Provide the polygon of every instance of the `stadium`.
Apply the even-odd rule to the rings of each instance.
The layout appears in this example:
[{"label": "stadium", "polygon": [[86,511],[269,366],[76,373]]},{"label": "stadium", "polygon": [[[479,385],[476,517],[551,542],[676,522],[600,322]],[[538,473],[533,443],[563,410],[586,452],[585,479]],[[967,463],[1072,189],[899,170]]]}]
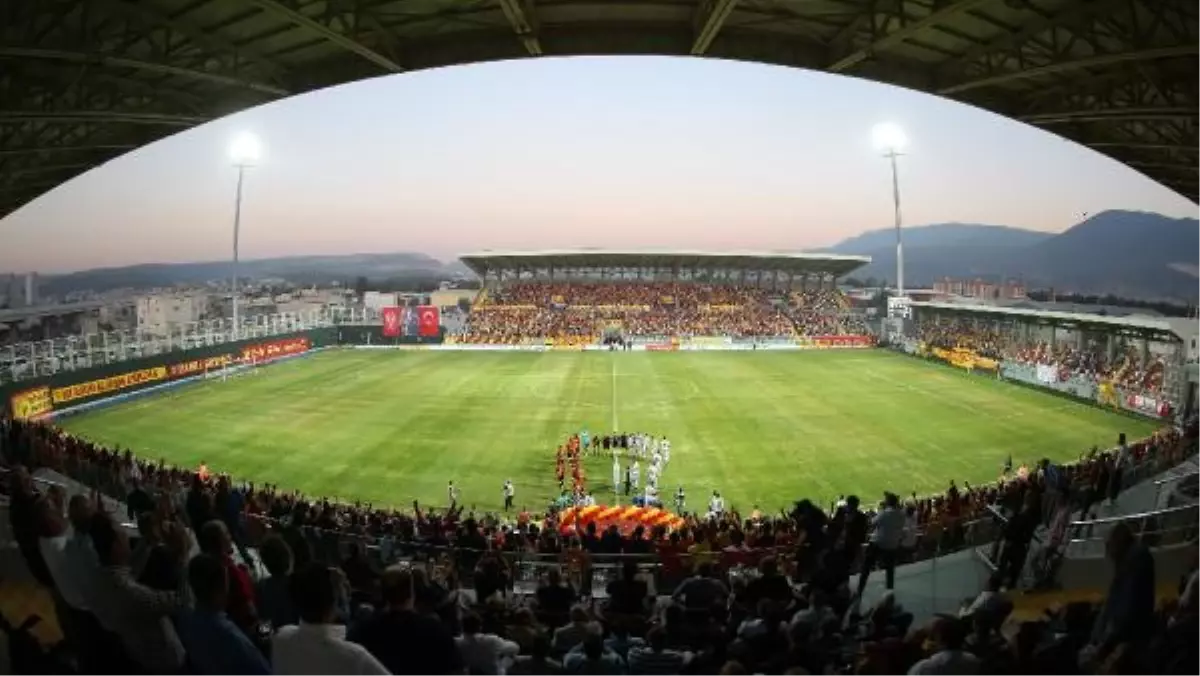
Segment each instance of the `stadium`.
[{"label": "stadium", "polygon": [[[868,257],[797,252],[573,249],[475,252],[460,256],[471,284],[427,293],[346,292],[347,301],[300,312],[238,314],[238,232],[243,172],[255,159],[245,146],[237,166],[231,313],[154,332],[135,329],[64,331],[58,315],[98,311],[98,300],[30,310],[50,316],[41,340],[0,345],[0,507],[0,673],[1197,673],[1200,618],[1197,505],[1198,330],[1194,319],[1079,313],[906,288],[898,240],[895,288],[850,285]],[[486,61],[548,56],[655,54],[749,61],[859,77],[952,99],[1045,130],[1102,154],[1191,200],[1196,200],[1196,3],[1179,0],[625,1],[268,0],[16,1],[7,16],[0,123],[0,218],[101,163],[171,134],[288,97],[382,75]],[[25,337],[24,314],[0,308],[0,337]],[[890,146],[897,238],[901,239],[897,147]]]},{"label": "stadium", "polygon": [[[316,555],[340,559],[345,547],[387,561],[471,556],[464,542],[398,536],[402,529],[432,518],[465,519],[511,556],[513,590],[532,594],[547,565],[592,538],[611,538],[588,569],[568,565],[576,584],[600,589],[630,553],[659,548],[659,553],[632,557],[666,589],[681,582],[660,554],[682,538],[718,549],[732,537],[750,553],[789,539],[808,511],[843,515],[848,501],[869,515],[902,497],[908,525],[905,560],[945,565],[967,555],[967,588],[978,584],[979,561],[1001,574],[1012,564],[992,549],[1034,478],[1065,471],[1094,504],[1185,462],[1195,451],[1195,378],[1188,378],[1188,323],[925,302],[892,302],[883,310],[856,304],[837,284],[867,259],[813,254],[602,251],[486,252],[461,257],[482,282],[468,305],[396,305],[254,318],[236,330],[222,321],[198,323],[165,339],[106,334],[24,347],[37,375],[3,386],[12,418],[6,436],[41,465],[119,500],[142,487],[199,475],[213,483],[224,514],[233,490],[244,503],[231,518],[246,549],[301,527]],[[1192,543],[1194,508],[1170,503],[1164,539]],[[1098,544],[1081,534],[1098,511],[1085,503],[1067,546]],[[938,610],[937,596],[924,589],[906,601],[923,612]],[[1048,584],[1031,564],[1008,584]],[[717,560],[733,570],[756,557],[725,551]],[[776,554],[798,572],[806,553]],[[871,566],[857,549],[847,566]]]}]

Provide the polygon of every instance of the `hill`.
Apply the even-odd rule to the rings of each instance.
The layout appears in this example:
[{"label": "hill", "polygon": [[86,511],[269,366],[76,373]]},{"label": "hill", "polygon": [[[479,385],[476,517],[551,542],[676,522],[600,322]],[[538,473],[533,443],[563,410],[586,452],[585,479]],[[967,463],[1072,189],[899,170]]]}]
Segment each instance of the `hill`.
[{"label": "hill", "polygon": [[[446,265],[427,255],[418,253],[391,253],[387,254],[358,254],[334,256],[297,256],[240,261],[240,276],[251,278],[283,278],[299,284],[326,283],[336,280],[347,281],[362,275],[373,279],[448,278],[460,273],[459,266]],[[172,264],[149,264],[89,270],[43,277],[43,294],[54,295],[88,289],[99,292],[122,288],[150,288],[171,286],[177,284],[197,284],[230,276],[231,264],[227,261]]]},{"label": "hill", "polygon": [[[1060,291],[1088,294],[1112,294],[1125,297],[1195,301],[1197,294],[1197,252],[1200,247],[1200,223],[1195,219],[1175,219],[1152,213],[1113,210],[1095,214],[1058,235],[996,225],[949,223],[904,228],[906,286],[928,286],[941,277],[1020,278],[1031,288],[1050,287]],[[855,276],[895,279],[895,237],[893,228],[883,228],[850,238],[826,250],[833,253],[870,255],[873,261]]]}]

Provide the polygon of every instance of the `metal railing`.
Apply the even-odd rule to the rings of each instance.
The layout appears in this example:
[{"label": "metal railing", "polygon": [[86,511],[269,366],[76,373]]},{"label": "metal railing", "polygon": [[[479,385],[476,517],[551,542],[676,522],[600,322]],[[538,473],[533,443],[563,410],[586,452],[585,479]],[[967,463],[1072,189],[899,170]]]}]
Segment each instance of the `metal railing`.
[{"label": "metal railing", "polygon": [[1104,552],[1104,542],[1114,525],[1125,524],[1146,547],[1155,548],[1197,542],[1197,528],[1200,523],[1200,509],[1193,503],[1185,505],[1132,514],[1101,518],[1073,521],[1068,525],[1066,538],[1063,545],[1065,557],[1078,558],[1102,556]]}]

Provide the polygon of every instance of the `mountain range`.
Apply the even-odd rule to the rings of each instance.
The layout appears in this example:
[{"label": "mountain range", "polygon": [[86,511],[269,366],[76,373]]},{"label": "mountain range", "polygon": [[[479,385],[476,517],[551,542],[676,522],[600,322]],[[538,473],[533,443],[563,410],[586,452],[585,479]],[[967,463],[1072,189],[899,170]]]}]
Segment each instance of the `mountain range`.
[{"label": "mountain range", "polygon": [[[425,254],[405,253],[298,256],[248,260],[239,262],[239,277],[256,279],[281,278],[297,284],[317,284],[335,281],[351,282],[360,276],[376,280],[390,279],[403,280],[448,279],[469,274],[467,268],[456,261],[450,264],[443,263]],[[140,289],[166,287],[178,284],[199,284],[231,276],[231,264],[227,261],[167,264],[144,264],[120,267],[93,269],[43,277],[41,290],[44,295],[58,295],[80,290],[104,291],[126,288]]]},{"label": "mountain range", "polygon": [[[1058,235],[998,225],[947,223],[903,228],[906,288],[928,286],[943,277],[1020,280],[1029,288],[1052,288],[1061,293],[1108,294],[1128,298],[1195,302],[1198,288],[1197,266],[1200,249],[1200,220],[1170,218],[1154,213],[1113,210],[1092,215]],[[869,255],[873,262],[853,274],[860,279],[871,277],[895,281],[895,228],[883,228],[852,237],[824,250],[829,253]]]},{"label": "mountain range", "polygon": [[[1193,302],[1197,299],[1200,223],[1195,219],[1175,219],[1148,212],[1106,211],[1089,217],[1059,235],[999,225],[948,223],[903,228],[906,287],[929,286],[942,277],[1022,280],[1029,289],[1052,288],[1061,293],[1110,294],[1126,298]],[[283,278],[298,284],[327,283],[334,280],[349,282],[362,275],[372,280],[433,280],[469,276],[469,272],[458,260],[446,264],[420,252],[286,257],[242,261],[239,275],[250,278]],[[150,288],[203,283],[230,275],[230,263],[224,261],[174,264],[147,264],[43,276],[42,295],[59,295],[78,290],[104,291],[122,288]],[[853,273],[854,277],[895,280],[895,230],[890,227],[855,235],[823,251],[829,253],[869,255],[873,262]]]}]

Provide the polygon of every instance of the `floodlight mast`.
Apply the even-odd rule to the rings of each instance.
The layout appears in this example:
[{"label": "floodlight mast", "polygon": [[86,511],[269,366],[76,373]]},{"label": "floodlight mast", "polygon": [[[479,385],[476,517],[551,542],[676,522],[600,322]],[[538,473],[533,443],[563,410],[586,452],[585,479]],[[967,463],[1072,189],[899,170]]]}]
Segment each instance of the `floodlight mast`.
[{"label": "floodlight mast", "polygon": [[233,337],[236,340],[240,338],[239,288],[238,283],[239,261],[239,248],[241,209],[245,171],[249,167],[255,166],[261,157],[261,145],[256,136],[244,132],[236,138],[230,148],[231,161],[237,169],[237,180],[233,229],[232,273],[231,286]]},{"label": "floodlight mast", "polygon": [[883,151],[883,156],[889,160],[892,177],[894,216],[894,223],[896,238],[896,297],[903,297],[905,292],[902,234],[902,222],[901,201],[898,177],[898,157],[904,155],[902,151],[907,143],[906,135],[900,127],[893,123],[883,123],[875,127],[873,134],[877,147]]}]

